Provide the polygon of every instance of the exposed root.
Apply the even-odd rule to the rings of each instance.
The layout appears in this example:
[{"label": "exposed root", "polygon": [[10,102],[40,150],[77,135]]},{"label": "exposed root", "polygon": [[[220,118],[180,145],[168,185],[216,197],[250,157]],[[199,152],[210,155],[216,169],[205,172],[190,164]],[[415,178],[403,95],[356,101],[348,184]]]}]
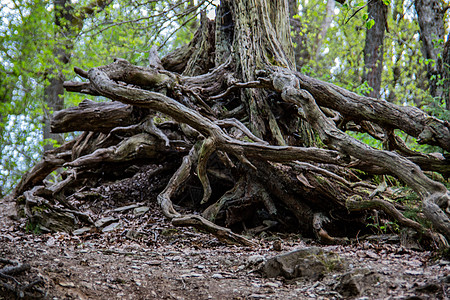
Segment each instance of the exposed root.
[{"label": "exposed root", "polygon": [[[205,229],[221,238],[241,243],[247,242],[230,234],[229,230],[225,229],[197,216],[183,216],[174,209],[171,199],[177,190],[191,175],[194,167],[203,188],[203,196],[199,204],[206,204],[212,193],[208,172],[218,175],[220,181],[225,173],[208,171],[207,166],[209,159],[214,152],[230,170],[234,179],[255,174],[259,178],[247,185],[247,180],[240,181],[204,212],[204,216],[211,220],[215,220],[220,209],[224,207],[227,201],[239,195],[257,197],[260,205],[272,216],[277,216],[278,210],[274,200],[281,200],[294,214],[296,218],[316,235],[324,243],[340,243],[340,239],[329,236],[322,225],[326,220],[326,216],[316,213],[316,209],[327,211],[331,209],[345,210],[345,200],[349,194],[362,192],[356,187],[364,187],[372,190],[371,201],[376,199],[377,194],[384,192],[386,185],[375,186],[362,182],[355,182],[326,168],[331,165],[346,167],[357,165],[382,174],[391,173],[413,188],[422,199],[425,214],[446,237],[450,237],[450,222],[444,210],[448,208],[449,196],[445,186],[426,177],[419,167],[411,161],[394,152],[373,149],[346,134],[323,111],[333,118],[339,115],[347,117],[346,107],[336,107],[329,104],[308,79],[286,69],[279,68],[269,76],[244,83],[236,83],[233,75],[220,66],[210,73],[192,77],[181,76],[162,70],[160,64],[155,68],[136,67],[120,58],[110,65],[96,68],[80,73],[89,79],[90,83],[65,84],[69,90],[108,97],[147,112],[147,115],[123,127],[116,127],[109,133],[86,133],[73,149],[72,158],[65,161],[65,166],[83,169],[101,164],[132,161],[137,158],[150,158],[159,159],[170,151],[190,151],[157,199],[164,215],[173,220],[174,224],[192,226]],[[266,113],[269,119],[265,138],[282,146],[287,141],[295,146],[303,143],[285,140],[284,132],[286,123],[278,122],[272,108],[279,102],[293,110],[302,109],[302,116],[313,126],[320,139],[330,148],[322,149],[312,147],[274,146],[253,134],[241,121],[233,118],[217,120],[221,116],[220,106],[215,107],[212,100],[234,101],[230,108],[244,111],[248,108],[238,101],[233,90],[251,87],[269,89],[264,91],[244,91],[242,95],[268,95],[270,89],[277,96],[263,97],[254,103],[248,103],[250,122],[262,121],[261,114]],[[166,135],[168,127],[155,126],[148,110],[165,114],[174,120],[172,129],[179,133]],[[280,170],[298,171],[270,177],[259,169],[267,167],[268,162],[294,162],[291,166],[281,165]],[[373,116],[366,116],[360,122],[375,122],[373,127],[366,129],[380,137],[385,136],[383,125],[396,125],[391,128],[402,128],[402,124],[384,121],[377,125]],[[432,127],[443,130],[442,124],[433,119],[429,125],[421,124],[421,132],[414,132],[425,140],[432,138],[423,134]],[[77,177],[69,174],[65,181],[51,188],[53,195],[57,195]],[[343,90],[324,84],[325,89],[342,101]],[[334,110],[320,109],[316,102],[319,97],[323,105]],[[317,198],[303,201],[296,199],[298,195]],[[321,203],[323,192],[329,193],[325,197],[330,203]],[[446,134],[435,143],[440,144],[448,140]],[[264,126],[256,127],[255,134],[262,134]],[[300,82],[306,82],[306,87],[312,93],[300,88]],[[375,102],[376,109],[382,109],[382,103]],[[224,83],[230,87],[222,94]],[[316,166],[311,163],[324,163],[325,167]],[[336,187],[343,195],[330,190]],[[395,110],[389,103],[385,109]],[[285,181],[277,186],[280,177]],[[265,75],[269,73],[274,70],[269,68]],[[403,221],[408,226],[417,226]],[[175,140],[184,143],[182,147]],[[364,112],[371,103],[365,105]],[[289,183],[296,185],[290,188]]]},{"label": "exposed root", "polygon": [[214,235],[224,242],[239,245],[252,246],[257,246],[257,244],[240,235],[233,233],[230,229],[219,226],[198,215],[186,215],[172,219],[172,224],[176,226],[191,226],[201,230],[204,230]]},{"label": "exposed root", "polygon": [[227,191],[217,202],[209,206],[202,214],[202,216],[212,222],[216,220],[217,215],[224,205],[229,201],[233,199],[237,199],[243,196],[244,192],[245,184],[245,177],[241,177],[231,190]]},{"label": "exposed root", "polygon": [[175,193],[179,186],[185,182],[190,176],[191,169],[193,164],[198,158],[198,151],[193,146],[188,155],[183,158],[182,163],[178,170],[174,173],[166,187],[157,197],[157,201],[161,208],[163,213],[167,218],[171,219],[182,216],[174,208],[171,199],[172,195]]},{"label": "exposed root", "polygon": [[202,143],[200,149],[198,153],[197,174],[199,178],[203,188],[203,196],[201,201],[201,205],[207,202],[212,194],[212,190],[209,181],[206,170],[208,160],[210,156],[215,150],[215,144],[213,138],[206,138]]},{"label": "exposed root", "polygon": [[[0,269],[0,288],[6,289],[6,295],[13,295],[18,299],[26,298],[29,299],[39,299],[44,297],[43,291],[36,290],[38,293],[29,292],[33,287],[44,282],[39,278],[27,284],[22,284],[13,276],[30,270],[31,266],[28,264],[20,264],[20,263],[1,258],[0,263],[12,265],[13,266],[6,266]],[[7,283],[12,282],[13,284]]]},{"label": "exposed root", "polygon": [[369,162],[390,171],[416,191],[422,197],[424,213],[438,230],[445,235],[447,239],[450,239],[450,219],[435,203],[437,199],[448,198],[448,192],[445,186],[428,178],[419,167],[407,159],[393,152],[378,150],[372,148],[339,130],[334,123],[326,117],[317,105],[315,100],[311,94],[305,90],[299,89],[299,80],[293,74],[275,73],[273,80],[274,88],[280,91],[284,100],[295,104],[302,107],[309,122],[319,134],[322,140],[332,148],[337,149],[341,152]]},{"label": "exposed root", "polygon": [[90,154],[82,156],[71,162],[65,164],[66,167],[84,167],[104,162],[120,162],[132,160],[141,157],[149,158],[156,157],[159,153],[164,151],[164,150],[151,135],[145,133],[141,133],[125,139],[116,146],[111,146],[107,148],[101,148],[96,150]]},{"label": "exposed root", "polygon": [[[346,206],[349,211],[357,211],[373,209],[380,209],[393,218],[399,222],[400,224],[413,229],[420,234],[429,239],[437,243],[441,243],[442,239],[428,229],[424,228],[421,224],[403,216],[401,212],[397,210],[393,204],[387,201],[376,198],[365,200],[359,195],[355,195],[348,198],[346,202]],[[442,246],[448,247],[448,243]]]},{"label": "exposed root", "polygon": [[321,243],[326,244],[346,244],[350,241],[346,238],[331,237],[328,233],[323,227],[323,223],[326,223],[330,221],[328,218],[321,213],[315,213],[313,217],[313,227],[314,233],[317,238]]},{"label": "exposed root", "polygon": [[243,124],[238,120],[234,118],[229,118],[231,119],[218,120],[215,122],[217,125],[225,127],[225,126],[229,126],[229,127],[233,126],[241,130],[247,137],[256,142],[267,145],[270,144],[265,141],[261,139],[256,136]]}]

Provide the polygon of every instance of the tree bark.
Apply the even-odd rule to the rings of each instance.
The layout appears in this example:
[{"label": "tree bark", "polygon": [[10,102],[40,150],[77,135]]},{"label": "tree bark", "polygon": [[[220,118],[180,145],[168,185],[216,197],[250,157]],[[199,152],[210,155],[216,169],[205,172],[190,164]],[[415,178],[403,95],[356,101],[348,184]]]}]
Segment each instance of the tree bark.
[{"label": "tree bark", "polygon": [[366,35],[364,53],[364,64],[363,81],[367,81],[372,90],[368,94],[369,97],[378,98],[380,97],[381,82],[383,66],[383,57],[384,53],[383,46],[387,20],[387,12],[388,8],[382,0],[368,1],[368,20],[372,20],[376,23],[370,28],[367,28]]},{"label": "tree bark", "polygon": [[443,65],[442,69],[443,83],[443,100],[445,103],[445,107],[449,112],[450,110],[450,41],[449,37],[447,37],[447,41],[445,44],[443,52]]},{"label": "tree bark", "polygon": [[429,82],[429,91],[432,97],[442,99],[444,90],[443,89],[441,79],[442,79],[443,63],[441,56],[443,52],[443,43],[445,34],[444,21],[445,11],[443,6],[445,2],[437,0],[415,0],[415,6],[418,18],[420,29],[420,39],[422,43],[422,54],[425,60],[427,75]]}]

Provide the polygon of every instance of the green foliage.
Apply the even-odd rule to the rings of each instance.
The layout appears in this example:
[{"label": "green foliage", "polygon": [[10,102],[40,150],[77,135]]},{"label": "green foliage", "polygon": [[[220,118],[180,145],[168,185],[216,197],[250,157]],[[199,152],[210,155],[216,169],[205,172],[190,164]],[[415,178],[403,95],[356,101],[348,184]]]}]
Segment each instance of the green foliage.
[{"label": "green foliage", "polygon": [[382,142],[372,137],[368,134],[367,133],[353,132],[347,132],[349,135],[357,139],[374,148],[382,150]]},{"label": "green foliage", "polygon": [[443,153],[443,151],[440,147],[428,145],[427,144],[423,145],[417,143],[417,139],[413,137],[412,137],[400,130],[396,129],[394,133],[403,140],[409,149],[419,152],[428,153],[438,152],[439,153]]},{"label": "green foliage", "polygon": [[[55,22],[56,11],[52,1],[34,0],[3,1],[0,14],[0,197],[10,192],[25,171],[41,158],[43,146],[47,143],[57,146],[56,141],[48,140],[44,141],[42,137],[42,124],[46,104],[44,100],[44,86],[48,84],[51,78],[59,77],[64,80],[78,80],[73,71],[74,66],[87,70],[95,66],[110,63],[116,57],[124,58],[135,64],[147,65],[149,51],[153,45],[160,47],[160,52],[165,53],[172,49],[189,41],[198,25],[198,14],[202,9],[211,10],[211,5],[205,1],[199,1],[197,5],[187,2],[175,3],[171,1],[135,1],[115,0],[103,10],[98,8],[90,15],[84,14],[83,7],[92,2],[88,0],[72,1],[72,6],[61,8],[58,17],[59,23]],[[78,104],[87,96],[75,93],[64,93],[64,101],[66,108]],[[73,138],[73,134],[67,134],[66,138]]]},{"label": "green foliage", "polygon": [[374,24],[375,26],[375,21],[372,19],[370,19],[366,21],[365,25],[367,29],[371,29],[373,26]]},{"label": "green foliage", "polygon": [[423,214],[421,217],[422,212],[420,208],[416,207],[411,207],[404,211],[403,214],[405,217],[410,219],[420,224],[425,228],[432,228],[432,224],[430,221],[423,217]]},{"label": "green foliage", "polygon": [[42,233],[42,231],[39,225],[39,224],[34,223],[30,221],[29,221],[26,223],[25,230],[27,233],[32,233],[38,235]]},{"label": "green foliage", "polygon": [[397,233],[399,233],[400,229],[400,226],[396,220],[392,221],[389,221],[385,220],[381,221],[378,217],[370,216],[367,219],[367,227],[372,228],[375,234]]},{"label": "green foliage", "polygon": [[429,96],[428,100],[425,105],[423,105],[422,109],[431,115],[436,117],[442,120],[449,121],[450,121],[450,111],[446,109],[445,104],[446,106],[445,99],[441,99],[430,97]]}]

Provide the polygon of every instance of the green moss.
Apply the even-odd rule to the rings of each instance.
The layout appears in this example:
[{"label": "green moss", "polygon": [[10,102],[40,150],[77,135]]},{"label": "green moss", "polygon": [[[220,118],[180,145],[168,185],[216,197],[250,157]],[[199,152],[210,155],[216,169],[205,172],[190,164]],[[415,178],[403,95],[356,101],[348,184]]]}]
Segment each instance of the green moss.
[{"label": "green moss", "polygon": [[321,253],[316,255],[317,259],[322,262],[328,272],[338,271],[343,269],[344,264],[342,260],[339,256],[335,254],[331,254],[327,255],[325,253]]},{"label": "green moss", "polygon": [[31,212],[32,210],[33,215],[35,213],[41,213],[45,211],[47,208],[48,210],[48,207],[44,205],[40,206],[36,206],[32,207]]}]

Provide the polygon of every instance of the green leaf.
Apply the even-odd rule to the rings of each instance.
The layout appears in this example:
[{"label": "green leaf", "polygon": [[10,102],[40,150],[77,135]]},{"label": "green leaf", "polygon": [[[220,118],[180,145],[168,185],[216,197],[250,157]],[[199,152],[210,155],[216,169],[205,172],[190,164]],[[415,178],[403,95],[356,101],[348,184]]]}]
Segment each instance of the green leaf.
[{"label": "green leaf", "polygon": [[376,22],[372,19],[371,19],[367,21],[365,25],[367,29],[371,29],[375,23]]}]

